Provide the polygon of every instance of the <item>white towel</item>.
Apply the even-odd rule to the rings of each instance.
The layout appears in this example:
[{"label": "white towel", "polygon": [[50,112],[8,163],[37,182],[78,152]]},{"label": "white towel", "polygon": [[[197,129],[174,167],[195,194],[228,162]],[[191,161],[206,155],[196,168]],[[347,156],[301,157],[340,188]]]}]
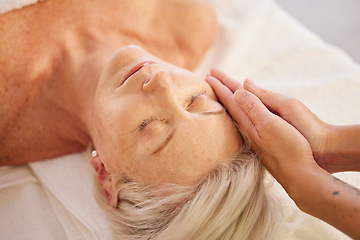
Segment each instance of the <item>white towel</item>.
[{"label": "white towel", "polygon": [[50,204],[42,186],[37,178],[33,175],[28,166],[21,166],[17,167],[0,167],[0,239],[12,239],[16,240],[25,239],[37,239],[41,240],[54,239],[67,239],[64,230],[60,224],[51,204]]},{"label": "white towel", "polygon": [[10,11],[22,8],[28,5],[30,5],[38,2],[43,0],[0,0],[0,15]]},{"label": "white towel", "polygon": [[43,184],[44,188],[57,215],[67,235],[68,239],[72,239],[81,240],[79,239],[90,240],[111,239],[111,231],[106,222],[104,213],[99,207],[94,197],[94,179],[95,173],[85,153],[78,153],[42,162],[30,163],[32,169]]}]

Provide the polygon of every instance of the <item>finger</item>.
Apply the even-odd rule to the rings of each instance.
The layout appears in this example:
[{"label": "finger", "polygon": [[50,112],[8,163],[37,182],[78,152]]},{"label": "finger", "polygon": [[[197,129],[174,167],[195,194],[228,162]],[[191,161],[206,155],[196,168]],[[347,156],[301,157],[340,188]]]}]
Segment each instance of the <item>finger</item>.
[{"label": "finger", "polygon": [[236,90],[243,89],[243,85],[239,82],[233,79],[229,76],[223,72],[215,68],[211,70],[211,76],[212,76],[218,79],[224,84],[234,93]]},{"label": "finger", "polygon": [[257,96],[264,104],[269,110],[277,114],[280,114],[281,109],[281,104],[285,101],[290,99],[290,98],[284,95],[267,90],[260,87],[255,84],[255,83],[248,79],[247,78],[244,82],[244,89],[245,89],[250,92]]},{"label": "finger", "polygon": [[322,121],[309,109],[300,101],[294,98],[292,98],[267,90],[261,88],[257,86],[252,82],[247,80],[244,84],[245,89],[246,89],[253,93],[260,98],[260,99],[270,111],[278,115],[294,127],[308,140],[312,147],[315,153],[318,149],[323,149],[322,144],[323,140],[316,140],[319,139],[323,139],[324,134],[326,137],[326,124]]},{"label": "finger", "polygon": [[253,94],[252,93],[245,90],[239,90],[235,92],[234,97],[236,103],[240,106],[242,110],[253,124],[255,128],[260,124],[264,123],[270,119],[275,116],[271,113],[263,103]]},{"label": "finger", "polygon": [[[305,121],[308,116],[312,117],[314,119],[318,119],[302,102],[294,98],[288,97],[287,96],[264,89],[258,86],[250,80],[246,79],[244,83],[244,88],[256,95],[265,105],[270,111],[280,116],[291,123],[299,126],[305,124]],[[296,114],[301,113],[303,114]]]},{"label": "finger", "polygon": [[230,89],[217,79],[211,76],[207,76],[206,80],[210,85],[211,86],[220,102],[226,105],[230,104],[231,101],[235,101],[233,99],[233,93]]},{"label": "finger", "polygon": [[247,131],[247,129],[249,129],[253,128],[252,124],[250,120],[235,101],[234,96],[234,95],[230,89],[221,82],[213,77],[209,76],[206,80],[211,86],[220,102],[221,102],[228,111],[229,113],[237,123],[240,131],[245,137],[249,138]]}]

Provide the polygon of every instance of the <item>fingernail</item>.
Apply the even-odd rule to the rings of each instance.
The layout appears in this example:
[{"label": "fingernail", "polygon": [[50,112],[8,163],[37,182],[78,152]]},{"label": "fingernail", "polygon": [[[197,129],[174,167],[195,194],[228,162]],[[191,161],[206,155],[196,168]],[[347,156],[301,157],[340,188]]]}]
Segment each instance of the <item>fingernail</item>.
[{"label": "fingernail", "polygon": [[249,84],[253,86],[257,86],[256,87],[258,86],[251,80],[247,78],[247,79],[244,80]]},{"label": "fingernail", "polygon": [[234,94],[235,101],[238,103],[241,103],[246,96],[247,94],[245,91],[241,90],[237,90]]},{"label": "fingernail", "polygon": [[216,68],[212,68],[210,72],[211,72],[211,74],[214,72],[220,71],[220,70]]},{"label": "fingernail", "polygon": [[206,78],[206,80],[214,80],[212,81],[217,80],[216,78],[210,75],[207,75]]}]

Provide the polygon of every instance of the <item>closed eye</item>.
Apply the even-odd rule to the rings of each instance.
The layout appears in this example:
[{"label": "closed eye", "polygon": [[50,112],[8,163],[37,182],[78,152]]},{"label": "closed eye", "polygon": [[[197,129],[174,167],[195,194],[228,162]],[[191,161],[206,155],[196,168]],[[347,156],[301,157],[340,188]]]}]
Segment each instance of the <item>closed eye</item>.
[{"label": "closed eye", "polygon": [[138,129],[140,132],[150,123],[155,120],[157,119],[154,117],[152,117],[148,119],[142,121],[138,128]]},{"label": "closed eye", "polygon": [[[138,131],[144,131],[142,130],[152,122],[156,120],[165,121],[165,119],[159,119],[153,116],[153,117],[143,120],[139,126],[138,127]],[[203,95],[208,91],[204,90],[191,96],[189,103],[187,106],[188,109],[193,103],[194,103],[197,98]]]},{"label": "closed eye", "polygon": [[190,102],[187,107],[188,108],[194,103],[197,98],[203,95],[208,91],[205,90],[203,91],[193,95],[190,100]]}]

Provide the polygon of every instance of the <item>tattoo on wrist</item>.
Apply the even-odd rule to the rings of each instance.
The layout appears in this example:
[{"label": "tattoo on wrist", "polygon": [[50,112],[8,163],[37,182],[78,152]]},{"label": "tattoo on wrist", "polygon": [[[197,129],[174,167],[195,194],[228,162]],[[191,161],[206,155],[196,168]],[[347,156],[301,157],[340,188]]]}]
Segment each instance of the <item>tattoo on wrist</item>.
[{"label": "tattoo on wrist", "polygon": [[[360,196],[360,190],[335,177],[334,178],[334,183],[335,183],[340,186],[344,187],[349,192],[358,196]],[[340,191],[333,191],[333,195],[339,195],[340,193]]]}]

